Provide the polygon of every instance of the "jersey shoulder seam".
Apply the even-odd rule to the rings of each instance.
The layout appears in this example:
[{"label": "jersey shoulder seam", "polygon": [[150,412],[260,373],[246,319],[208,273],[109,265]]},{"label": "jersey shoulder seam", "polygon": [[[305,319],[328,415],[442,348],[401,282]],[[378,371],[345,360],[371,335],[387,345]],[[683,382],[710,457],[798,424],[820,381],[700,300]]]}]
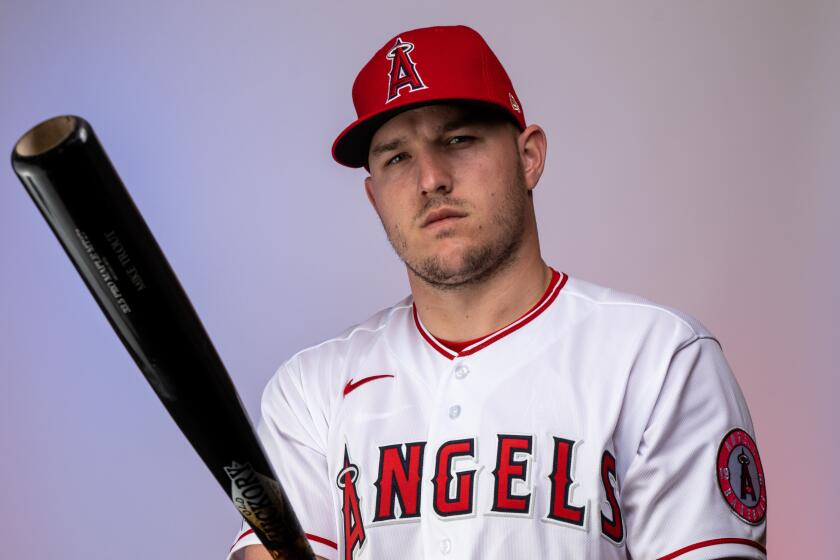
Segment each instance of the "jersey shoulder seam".
[{"label": "jersey shoulder seam", "polygon": [[717,340],[712,335],[699,333],[691,323],[677,313],[665,306],[656,304],[651,302],[609,301],[598,300],[573,290],[565,290],[562,295],[576,297],[590,302],[597,305],[624,306],[648,308],[662,312],[674,318],[688,329],[693,335],[686,343],[686,345],[697,339],[704,338],[711,338]]},{"label": "jersey shoulder seam", "polygon": [[363,323],[351,328],[347,333],[323,341],[317,344],[301,349],[289,358],[285,363],[290,363],[302,354],[315,350],[325,345],[333,343],[346,341],[350,339],[359,332],[368,332],[373,333],[381,330],[385,328],[390,320],[392,315],[399,310],[411,307],[411,303],[408,304],[399,304],[391,307],[387,312],[380,325],[375,328],[367,327]]},{"label": "jersey shoulder seam", "polygon": [[696,334],[685,341],[673,351],[673,356],[690,346],[703,340],[710,340],[715,342],[718,346],[722,348],[720,341],[714,336],[710,334]]}]

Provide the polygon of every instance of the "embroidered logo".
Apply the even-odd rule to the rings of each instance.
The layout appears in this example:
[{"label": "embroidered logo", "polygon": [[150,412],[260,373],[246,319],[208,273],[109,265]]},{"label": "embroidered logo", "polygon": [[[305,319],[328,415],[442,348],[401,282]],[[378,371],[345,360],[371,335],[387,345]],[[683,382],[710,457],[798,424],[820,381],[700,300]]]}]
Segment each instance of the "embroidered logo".
[{"label": "embroidered logo", "polygon": [[342,495],[342,510],[344,542],[343,560],[353,560],[357,550],[361,550],[366,540],[366,534],[361,512],[360,499],[358,495],[356,485],[360,471],[357,466],[351,462],[346,445],[345,444],[344,457],[344,466],[337,476],[336,483]]},{"label": "embroidered logo", "polygon": [[756,444],[750,435],[744,430],[737,428],[729,431],[720,444],[717,460],[717,478],[723,497],[737,516],[749,524],[760,524],[765,518],[767,506],[767,496],[763,468]]},{"label": "embroidered logo", "polygon": [[400,90],[407,87],[412,92],[428,88],[423,82],[416,68],[416,64],[412,59],[409,53],[414,49],[414,44],[409,42],[404,42],[398,37],[394,45],[386,55],[386,59],[390,60],[391,64],[389,74],[389,83],[386,104],[401,96]]},{"label": "embroidered logo", "polygon": [[383,374],[381,375],[376,375],[365,377],[356,382],[352,378],[348,381],[343,390],[343,396],[345,397],[352,391],[356,389],[362,385],[371,381],[384,378],[392,378],[395,376],[391,374]]},{"label": "embroidered logo", "polygon": [[521,110],[520,106],[516,100],[512,93],[509,93],[509,101],[511,105],[511,106],[516,112],[520,112],[521,114]]}]

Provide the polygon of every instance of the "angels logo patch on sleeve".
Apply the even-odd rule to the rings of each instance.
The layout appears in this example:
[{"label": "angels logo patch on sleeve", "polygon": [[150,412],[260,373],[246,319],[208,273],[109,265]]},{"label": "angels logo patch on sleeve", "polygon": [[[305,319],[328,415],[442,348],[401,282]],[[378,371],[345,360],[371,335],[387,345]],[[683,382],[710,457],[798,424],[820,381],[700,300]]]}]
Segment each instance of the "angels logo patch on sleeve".
[{"label": "angels logo patch on sleeve", "polygon": [[719,448],[717,460],[717,479],[724,499],[739,518],[750,524],[757,525],[764,521],[767,508],[767,499],[764,472],[755,441],[747,432],[738,427],[729,431],[724,437]]}]

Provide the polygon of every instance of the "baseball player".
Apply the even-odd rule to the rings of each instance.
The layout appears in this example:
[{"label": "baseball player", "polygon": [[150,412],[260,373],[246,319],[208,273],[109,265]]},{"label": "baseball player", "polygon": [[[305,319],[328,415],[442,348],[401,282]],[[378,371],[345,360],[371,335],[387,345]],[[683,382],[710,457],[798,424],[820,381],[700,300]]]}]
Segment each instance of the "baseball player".
[{"label": "baseball player", "polygon": [[[548,265],[541,259],[532,197],[546,159],[546,132],[525,120],[523,106],[499,60],[476,31],[459,25],[411,30],[390,38],[359,73],[352,90],[358,118],[334,141],[333,156],[340,164],[369,171],[364,187],[392,245],[406,267],[411,295],[337,337],[297,353],[279,368],[264,390],[259,434],[317,556],[330,560],[570,558],[653,559],[765,558],[767,486],[747,405],[716,340],[701,324],[680,312],[583,281]],[[230,559],[270,558],[245,526],[231,548]]]}]

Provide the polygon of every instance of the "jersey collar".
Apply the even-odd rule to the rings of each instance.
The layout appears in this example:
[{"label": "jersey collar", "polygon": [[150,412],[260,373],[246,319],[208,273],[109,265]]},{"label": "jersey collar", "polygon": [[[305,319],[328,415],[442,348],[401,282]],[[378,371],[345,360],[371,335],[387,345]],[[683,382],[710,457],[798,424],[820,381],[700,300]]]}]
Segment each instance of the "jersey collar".
[{"label": "jersey collar", "polygon": [[565,273],[559,272],[551,268],[552,276],[547,289],[536,304],[517,319],[509,324],[483,337],[469,341],[468,345],[458,351],[447,346],[447,344],[430,333],[422,323],[417,312],[416,305],[412,302],[412,313],[416,327],[422,336],[432,348],[450,360],[473,354],[526,325],[538,316],[552,304],[569,277]]}]

